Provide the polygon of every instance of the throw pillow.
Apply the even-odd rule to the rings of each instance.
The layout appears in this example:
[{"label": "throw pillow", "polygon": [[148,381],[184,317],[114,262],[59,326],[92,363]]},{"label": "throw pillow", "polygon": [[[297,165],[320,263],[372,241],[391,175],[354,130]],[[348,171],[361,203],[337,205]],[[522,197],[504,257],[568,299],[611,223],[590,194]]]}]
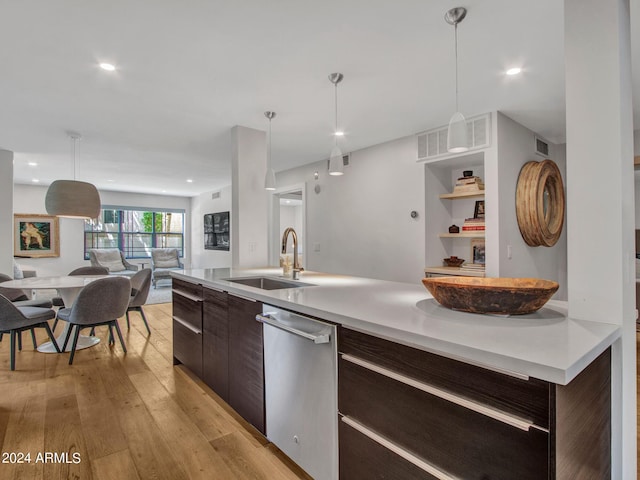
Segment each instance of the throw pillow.
[{"label": "throw pillow", "polygon": [[176,250],[157,250],[152,253],[154,266],[156,268],[176,268],[180,266]]},{"label": "throw pillow", "polygon": [[24,278],[24,274],[22,270],[18,264],[17,264],[14,259],[13,264],[13,275],[14,279],[22,279]]}]

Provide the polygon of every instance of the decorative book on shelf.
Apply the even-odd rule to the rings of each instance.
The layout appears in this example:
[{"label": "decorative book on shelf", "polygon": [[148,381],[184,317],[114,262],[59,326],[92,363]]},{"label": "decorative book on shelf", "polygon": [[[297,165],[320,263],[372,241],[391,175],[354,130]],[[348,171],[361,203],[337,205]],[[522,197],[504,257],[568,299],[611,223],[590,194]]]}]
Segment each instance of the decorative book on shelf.
[{"label": "decorative book on shelf", "polygon": [[479,192],[484,190],[485,186],[480,177],[474,176],[470,176],[468,177],[462,177],[458,178],[454,187],[453,193],[474,192]]},{"label": "decorative book on shelf", "polygon": [[485,231],[485,222],[484,218],[466,218],[462,227],[462,231]]}]

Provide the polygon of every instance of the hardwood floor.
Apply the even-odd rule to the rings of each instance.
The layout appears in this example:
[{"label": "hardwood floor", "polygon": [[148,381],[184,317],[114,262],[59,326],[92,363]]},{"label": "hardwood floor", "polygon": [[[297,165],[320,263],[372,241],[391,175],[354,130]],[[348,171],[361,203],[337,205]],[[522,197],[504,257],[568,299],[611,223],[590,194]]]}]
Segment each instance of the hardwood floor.
[{"label": "hardwood floor", "polygon": [[[145,479],[297,479],[309,477],[233,411],[206,386],[182,367],[172,365],[171,304],[144,306],[153,333],[148,338],[143,324],[134,312],[130,331],[126,331],[126,321],[120,321],[128,351],[125,356],[119,344],[109,347],[107,343],[107,329],[103,327],[96,333],[103,341],[95,347],[77,352],[72,366],[68,365],[69,354],[44,354],[34,351],[28,333],[24,334],[24,350],[16,354],[16,372],[9,371],[9,340],[7,335],[0,344],[0,432],[1,446],[0,471],[0,479],[94,479],[98,480]],[[16,463],[11,453],[31,455],[30,463]],[[38,332],[38,342],[46,341],[43,332]],[[47,453],[58,457],[45,457]]]}]

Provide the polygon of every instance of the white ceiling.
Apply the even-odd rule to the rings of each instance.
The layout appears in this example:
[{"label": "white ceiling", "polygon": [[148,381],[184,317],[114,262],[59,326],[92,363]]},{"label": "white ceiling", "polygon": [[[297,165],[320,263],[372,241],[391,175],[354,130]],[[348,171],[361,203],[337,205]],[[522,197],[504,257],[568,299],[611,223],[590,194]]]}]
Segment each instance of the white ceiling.
[{"label": "white ceiling", "polygon": [[[347,152],[446,124],[454,109],[453,28],[442,19],[448,8],[463,5],[469,13],[459,28],[460,110],[468,116],[498,109],[553,142],[564,141],[563,1],[557,0],[468,0],[460,4],[451,0],[273,0],[268,2],[256,0],[111,0],[107,2],[80,2],[76,0],[0,0],[0,148],[15,151],[15,182],[28,184],[36,177],[45,185],[58,178],[74,178],[67,130],[81,133],[79,177],[107,190],[193,195],[230,184],[230,130],[235,124],[265,130],[269,127],[263,111],[277,111],[272,127],[274,169],[281,170],[327,158],[333,142],[333,87],[326,76],[333,71],[346,75],[339,87],[340,123],[346,134],[340,145]],[[503,72],[512,65],[524,68],[518,77],[506,77]],[[98,68],[99,61],[116,64],[117,71],[111,74]],[[640,93],[640,67],[634,65],[634,89]],[[635,124],[640,126],[640,96],[635,96]],[[640,46],[640,35],[634,30],[632,44]],[[639,11],[640,0],[631,0],[634,13]]]}]

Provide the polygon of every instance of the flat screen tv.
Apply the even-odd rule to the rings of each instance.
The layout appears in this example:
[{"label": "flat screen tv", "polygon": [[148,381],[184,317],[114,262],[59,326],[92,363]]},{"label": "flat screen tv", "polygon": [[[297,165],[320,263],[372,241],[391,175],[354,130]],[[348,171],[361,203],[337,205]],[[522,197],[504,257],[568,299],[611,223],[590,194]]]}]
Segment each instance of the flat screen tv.
[{"label": "flat screen tv", "polygon": [[207,250],[217,250],[230,251],[230,222],[229,211],[226,212],[222,212],[207,214],[204,215],[204,248]]}]

